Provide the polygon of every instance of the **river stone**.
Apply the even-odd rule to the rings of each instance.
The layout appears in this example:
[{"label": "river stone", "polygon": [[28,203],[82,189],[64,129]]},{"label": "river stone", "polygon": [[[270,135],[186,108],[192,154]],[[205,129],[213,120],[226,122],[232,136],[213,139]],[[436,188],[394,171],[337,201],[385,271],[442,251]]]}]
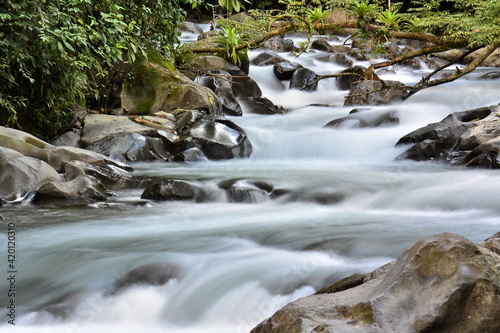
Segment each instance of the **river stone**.
[{"label": "river stone", "polygon": [[285,108],[278,106],[273,103],[268,99],[263,97],[257,98],[242,98],[239,100],[242,106],[246,112],[260,114],[282,114],[286,112]]},{"label": "river stone", "polygon": [[145,189],[141,196],[142,199],[148,199],[168,201],[183,200],[191,200],[195,199],[196,193],[194,187],[190,184],[184,181],[176,180],[163,180],[159,182],[150,186]]},{"label": "river stone", "polygon": [[121,95],[122,105],[123,109],[129,114],[136,114],[141,115],[154,113],[158,111],[165,111],[169,112],[178,108],[202,110],[210,111],[219,108],[218,100],[214,93],[209,89],[199,85],[179,73],[172,72],[161,65],[148,62],[140,62],[135,64],[131,75],[126,78],[123,84]]},{"label": "river stone", "polygon": [[80,147],[80,139],[82,135],[82,130],[80,129],[71,129],[73,130],[64,133],[55,139],[50,143],[54,145],[55,146],[63,146]]},{"label": "river stone", "polygon": [[204,154],[208,158],[212,160],[217,160],[249,157],[252,151],[252,146],[244,130],[232,122],[226,119],[218,117],[218,118],[205,117],[199,121],[189,130],[189,134],[192,139],[194,146],[199,148]]},{"label": "river stone", "polygon": [[321,51],[328,52],[332,49],[332,45],[329,44],[328,41],[322,38],[320,38],[313,41],[310,46],[310,49],[317,50]]},{"label": "river stone", "polygon": [[333,120],[326,124],[324,127],[342,128],[363,128],[370,127],[391,126],[398,125],[399,121],[398,112],[393,110],[387,110],[379,111],[373,110],[371,111],[367,111],[354,113],[344,117]]},{"label": "river stone", "polygon": [[345,101],[345,106],[354,105],[382,105],[397,101],[401,101],[402,97],[406,95],[407,91],[403,83],[396,81],[366,80],[364,80],[356,84],[350,91]]},{"label": "river stone", "polygon": [[369,333],[402,332],[426,333],[430,332],[457,333],[500,332],[500,259],[499,255],[458,235],[443,233],[420,240],[404,252],[398,260],[384,273],[379,274],[358,286],[334,293],[315,295],[303,298],[289,304],[261,323],[250,332],[255,333],[275,333],[294,332],[298,333],[325,332],[341,332],[345,333],[364,332]]},{"label": "river stone", "polygon": [[305,91],[312,91],[316,90],[318,83],[314,81],[318,80],[318,75],[313,71],[309,69],[305,68],[298,68],[293,74],[290,81],[289,88],[292,89],[297,89]]},{"label": "river stone", "polygon": [[273,72],[276,77],[279,80],[290,80],[296,70],[303,67],[302,65],[298,63],[285,61],[286,62],[281,62],[273,65]]},{"label": "river stone", "polygon": [[346,54],[351,56],[358,60],[362,61],[367,60],[365,55],[360,52],[360,51],[344,45],[333,45],[329,51],[331,53],[342,54]]},{"label": "river stone", "polygon": [[12,149],[0,146],[0,201],[13,202],[19,202],[25,200],[29,200],[29,197],[37,191],[45,183],[64,180],[62,175],[58,174],[49,164],[37,158],[26,156]]},{"label": "river stone", "polygon": [[75,178],[69,181],[50,182],[46,183],[39,188],[34,199],[35,202],[53,199],[68,199],[72,200],[77,199],[105,200],[111,195],[102,185],[98,179],[88,175],[84,175]]},{"label": "river stone", "polygon": [[64,176],[67,182],[83,176],[88,175],[96,178],[104,185],[106,189],[115,190],[119,190],[131,187],[136,187],[142,182],[138,179],[137,179],[130,173],[122,169],[112,165],[97,166],[80,161],[69,161],[64,166]]},{"label": "river stone", "polygon": [[276,64],[281,62],[285,62],[288,61],[284,58],[273,52],[267,51],[263,51],[265,52],[261,52],[258,56],[251,60],[251,64],[255,65],[256,66],[267,66]]},{"label": "river stone", "polygon": [[345,75],[337,77],[336,80],[339,89],[342,90],[349,90],[353,87],[355,83],[359,82],[362,79],[367,68],[362,66],[353,66],[355,67],[348,68],[342,71],[341,74],[344,74],[351,73],[355,75]]},{"label": "river stone", "polygon": [[224,71],[231,74],[230,80],[235,83],[232,86],[233,92],[236,97],[260,97],[262,94],[261,90],[256,82],[252,78],[248,76],[248,72],[244,72],[243,70],[231,63],[221,57],[210,55],[200,56],[193,59],[193,61],[189,64],[189,68],[193,71],[198,72],[202,74],[209,71]]},{"label": "river stone", "polygon": [[403,159],[412,159],[417,160],[440,159],[454,164],[494,168],[499,167],[498,154],[500,150],[499,130],[500,106],[489,106],[450,114],[440,122],[429,124],[402,137],[397,144],[406,144],[411,143],[415,144],[398,158]]},{"label": "river stone", "polygon": [[295,51],[295,47],[292,39],[285,39],[279,36],[275,36],[268,39],[259,45],[259,47],[263,49],[267,49],[276,52],[293,52]]},{"label": "river stone", "polygon": [[239,104],[233,91],[233,85],[231,75],[230,73],[222,70],[212,71],[208,71],[207,74],[209,75],[203,75],[199,77],[199,83],[203,86],[207,87],[213,91],[219,98],[221,102],[222,108],[223,113],[228,115],[237,116],[242,116],[242,110],[240,104]]},{"label": "river stone", "polygon": [[493,71],[482,75],[477,79],[481,80],[495,80],[500,79],[500,71]]},{"label": "river stone", "polygon": [[352,67],[354,62],[350,59],[348,55],[344,54],[330,54],[326,55],[323,55],[319,57],[315,58],[320,61],[332,63],[345,67]]}]

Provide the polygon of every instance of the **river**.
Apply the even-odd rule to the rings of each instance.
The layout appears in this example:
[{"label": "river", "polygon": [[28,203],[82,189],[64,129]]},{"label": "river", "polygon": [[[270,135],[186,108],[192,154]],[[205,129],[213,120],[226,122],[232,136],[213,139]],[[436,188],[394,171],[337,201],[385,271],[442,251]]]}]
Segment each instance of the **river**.
[{"label": "river", "polygon": [[[22,205],[0,208],[2,233],[7,233],[7,224],[14,222],[16,227],[16,327],[7,323],[6,277],[2,275],[0,332],[96,333],[131,332],[192,333],[244,333],[288,303],[342,278],[357,273],[366,273],[398,257],[402,251],[423,237],[442,232],[456,233],[478,242],[500,230],[500,174],[493,170],[466,169],[430,162],[397,161],[396,157],[408,147],[394,147],[401,136],[428,123],[438,121],[450,113],[499,103],[500,81],[480,81],[471,76],[446,85],[422,91],[400,104],[375,107],[370,112],[397,110],[400,120],[399,126],[374,128],[322,128],[329,121],[346,115],[354,108],[342,106],[346,92],[336,89],[335,79],[323,79],[314,93],[290,90],[272,76],[272,67],[252,67],[250,74],[261,86],[264,96],[292,111],[284,115],[247,115],[229,118],[245,129],[254,147],[251,158],[215,162],[183,163],[134,163],[136,174],[154,177],[162,176],[189,181],[206,194],[201,202],[153,202],[140,199],[141,190],[122,191],[108,202],[67,207]],[[110,292],[114,283],[132,269],[151,263],[166,263],[179,273],[162,286],[131,285],[117,292]],[[246,202],[231,202],[218,185],[229,179],[242,188],[254,188],[257,181],[275,189],[281,194],[271,198],[256,189]],[[281,55],[322,74],[337,72],[344,68],[319,61],[317,53],[307,53],[296,59],[286,53]],[[381,78],[413,83],[429,71],[396,67]],[[40,309],[62,297],[59,308],[67,315],[63,319]],[[7,253],[7,236],[1,235],[0,242],[1,253]],[[4,275],[7,259],[5,254],[0,265]],[[260,50],[253,50],[249,56],[255,57]]]}]

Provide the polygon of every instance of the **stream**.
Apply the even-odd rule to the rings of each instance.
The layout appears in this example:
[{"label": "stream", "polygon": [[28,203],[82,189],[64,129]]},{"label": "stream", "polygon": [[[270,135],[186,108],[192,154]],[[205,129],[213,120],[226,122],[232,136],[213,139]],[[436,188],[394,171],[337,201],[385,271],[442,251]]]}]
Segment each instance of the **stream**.
[{"label": "stream", "polygon": [[[176,333],[247,333],[258,323],[288,303],[350,275],[368,272],[398,257],[404,250],[423,237],[442,232],[457,233],[477,243],[500,230],[500,172],[493,170],[465,169],[432,162],[399,161],[395,158],[409,147],[395,145],[399,138],[417,128],[442,119],[450,113],[499,103],[500,81],[480,81],[475,73],[452,83],[421,91],[402,103],[372,107],[369,112],[396,110],[400,119],[399,126],[372,128],[322,128],[329,121],[349,114],[353,107],[342,107],[347,91],[338,90],[334,79],[321,80],[315,93],[292,90],[272,76],[272,67],[251,67],[249,75],[257,81],[266,97],[291,111],[283,115],[261,115],[245,113],[243,117],[227,117],[246,130],[255,151],[249,159],[187,163],[142,162],[131,164],[138,175],[186,180],[202,190],[207,198],[200,202],[155,202],[140,199],[141,190],[125,190],[107,202],[66,207],[22,205],[1,208],[0,250],[7,253],[7,223],[16,222],[16,326],[7,324],[6,255],[1,255],[0,310],[0,332],[101,333],[149,332]],[[161,286],[131,285],[113,293],[113,284],[134,268],[151,263],[169,264],[176,276]],[[233,202],[218,185],[225,181],[231,181],[246,189],[259,182],[280,191],[281,195],[271,198],[255,190],[247,202]],[[285,53],[280,55],[322,74],[336,73],[346,68],[318,60],[320,53],[309,52],[297,58]],[[417,83],[430,69],[414,70],[400,65],[380,78]],[[58,315],[43,310],[49,304],[58,304]],[[252,50],[249,57],[254,58],[261,50]]]}]

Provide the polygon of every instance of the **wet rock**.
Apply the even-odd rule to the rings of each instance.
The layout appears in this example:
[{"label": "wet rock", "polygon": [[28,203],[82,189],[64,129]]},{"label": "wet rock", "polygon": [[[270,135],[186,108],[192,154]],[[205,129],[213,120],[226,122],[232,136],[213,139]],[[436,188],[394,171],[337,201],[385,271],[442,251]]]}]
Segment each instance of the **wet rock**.
[{"label": "wet rock", "polygon": [[284,58],[273,52],[267,51],[261,53],[253,59],[251,60],[251,64],[255,65],[256,66],[267,66],[272,65],[283,62],[287,62],[288,61]]},{"label": "wet rock", "polygon": [[141,196],[142,199],[149,199],[166,201],[187,200],[191,200],[195,199],[196,195],[196,191],[194,187],[190,184],[184,181],[174,180],[163,180],[150,186],[145,189]]},{"label": "wet rock", "polygon": [[286,112],[284,108],[276,105],[266,98],[261,97],[259,98],[244,98],[240,99],[240,102],[246,112],[258,114],[270,114],[268,115],[277,114],[282,114]]},{"label": "wet rock", "polygon": [[364,61],[362,60],[367,60],[366,56],[364,54],[357,50],[347,46],[343,45],[333,45],[329,52],[331,53],[342,54],[346,54],[351,56],[357,60]]},{"label": "wet rock", "polygon": [[318,59],[318,60],[335,64],[345,67],[352,67],[354,62],[350,59],[348,55],[344,54],[332,54],[334,55],[329,55],[316,58]]},{"label": "wet rock", "polygon": [[[398,45],[394,43],[387,43],[386,46],[387,53],[387,57],[390,59],[394,59],[402,56],[413,51],[414,50],[408,47],[401,47]],[[418,70],[421,66],[419,61],[415,58],[411,58],[403,62],[403,64],[410,66]]]},{"label": "wet rock", "polygon": [[[126,165],[111,159],[101,154],[78,148],[63,146],[53,146],[24,132],[0,126],[0,180],[2,185],[0,191],[0,199],[11,202],[30,201],[35,193],[47,184],[46,189],[51,188],[55,192],[60,191],[55,197],[74,198],[103,199],[100,195],[109,196],[110,194],[105,191],[101,191],[101,187],[95,182],[95,178],[85,171],[93,168],[107,171],[99,173],[103,182],[112,181],[117,183],[126,182],[133,177],[128,173],[133,169]],[[90,166],[65,178],[66,167],[79,163]],[[79,193],[70,194],[73,190],[78,191],[79,187],[89,189]],[[79,177],[81,180],[69,183]],[[99,189],[95,193],[90,189]]]},{"label": "wet rock", "polygon": [[50,182],[63,180],[62,175],[58,174],[51,166],[42,160],[24,155],[12,149],[0,146],[0,185],[0,201],[9,202],[20,202],[24,200],[30,200],[30,195],[34,194],[43,184]]},{"label": "wet rock", "polygon": [[206,56],[198,56],[189,64],[189,68],[193,71],[199,71],[201,74],[209,71],[225,71],[231,74],[230,81],[235,82],[232,86],[233,92],[236,97],[261,97],[262,93],[257,83],[253,79],[248,76],[248,72],[244,72],[243,70],[222,58],[217,56],[208,55]]},{"label": "wet rock", "polygon": [[399,124],[398,112],[393,110],[386,110],[384,111],[369,111],[357,112],[344,117],[333,120],[325,125],[325,127],[344,128],[362,128],[371,127],[390,126],[394,126]]},{"label": "wet rock", "polygon": [[229,202],[246,203],[256,203],[261,202],[269,198],[270,194],[273,190],[273,185],[265,182],[248,180],[231,179],[231,180],[224,181],[218,184],[220,188],[225,190],[227,197]]},{"label": "wet rock", "polygon": [[338,86],[340,90],[349,90],[353,87],[355,83],[359,82],[362,78],[367,68],[362,66],[355,66],[342,71],[341,74],[353,73],[352,74],[354,75],[345,75],[337,77],[336,80]]},{"label": "wet rock", "polygon": [[276,52],[294,52],[296,49],[294,45],[293,40],[289,39],[285,39],[279,36],[275,36],[271,38],[260,44],[261,48],[270,50]]},{"label": "wet rock", "polygon": [[189,134],[195,147],[198,147],[204,154],[208,158],[212,160],[216,160],[236,158],[244,158],[249,157],[252,151],[252,146],[244,130],[229,120],[222,118],[205,117],[199,121],[189,130]]},{"label": "wet rock", "polygon": [[185,32],[187,32],[195,34],[201,34],[203,33],[203,29],[198,25],[195,23],[187,21],[186,21],[179,23],[179,30]]},{"label": "wet rock", "polygon": [[50,314],[51,317],[63,319],[68,319],[74,312],[80,303],[85,300],[86,296],[85,292],[72,292],[52,300],[43,305],[39,306],[37,309],[37,316],[42,316],[46,313]]},{"label": "wet rock", "polygon": [[329,44],[328,41],[322,38],[320,38],[313,41],[310,46],[310,49],[317,50],[321,51],[328,52],[332,49],[332,45]]},{"label": "wet rock", "polygon": [[500,106],[490,106],[451,114],[439,122],[430,124],[414,131],[401,138],[397,144],[415,144],[398,158],[403,159],[410,159],[419,160],[438,159],[460,165],[497,168],[499,164],[497,160],[500,149],[499,131],[497,126],[500,110]]},{"label": "wet rock", "polygon": [[64,199],[73,200],[77,199],[106,200],[111,194],[103,186],[100,181],[92,176],[86,175],[77,177],[69,181],[49,182],[42,185],[37,192],[33,202],[56,199]]},{"label": "wet rock", "polygon": [[407,90],[402,82],[393,81],[369,80],[365,80],[356,84],[350,91],[347,97],[344,105],[382,105],[397,101],[401,101],[402,97],[406,95]]},{"label": "wet rock", "polygon": [[213,91],[219,98],[221,102],[222,108],[223,113],[229,115],[238,116],[242,116],[242,110],[240,105],[237,100],[235,95],[233,92],[233,85],[230,73],[222,70],[218,70],[216,71],[210,71],[206,72],[210,75],[203,75],[199,77],[199,83],[203,86],[207,87]]},{"label": "wet rock", "polygon": [[121,278],[114,282],[112,292],[112,294],[120,291],[133,285],[139,285],[160,286],[165,284],[172,279],[180,279],[185,274],[179,265],[171,263],[161,263],[151,263],[140,266],[132,270]]},{"label": "wet rock", "polygon": [[290,80],[296,70],[303,67],[302,65],[298,63],[285,61],[286,62],[282,62],[275,64],[274,63],[273,72],[277,79],[279,80]]},{"label": "wet rock", "polygon": [[94,165],[80,161],[69,161],[64,166],[64,177],[67,182],[83,176],[88,175],[96,178],[104,185],[106,189],[113,190],[121,190],[127,188],[134,188],[138,186],[142,183],[142,180],[138,179],[128,172],[112,165],[104,165],[100,166]]},{"label": "wet rock", "polygon": [[51,142],[54,146],[65,146],[76,147],[80,147],[80,139],[82,134],[82,130],[78,129],[71,129],[73,130],[64,133],[60,136]]},{"label": "wet rock", "polygon": [[315,82],[318,78],[317,74],[313,71],[306,68],[298,68],[293,74],[290,81],[289,88],[292,89],[297,89],[305,91],[312,91],[316,90],[317,86],[317,82]]},{"label": "wet rock", "polygon": [[194,147],[185,150],[175,155],[173,160],[176,162],[204,162],[208,161],[208,159],[205,155],[199,148]]},{"label": "wet rock", "polygon": [[423,239],[404,252],[397,261],[385,270],[369,277],[361,284],[353,283],[354,287],[331,293],[315,295],[303,298],[289,304],[253,329],[251,333],[305,332],[364,332],[368,333],[397,332],[444,332],[455,333],[496,332],[500,330],[500,309],[497,305],[500,301],[500,256],[458,235],[444,233]]}]

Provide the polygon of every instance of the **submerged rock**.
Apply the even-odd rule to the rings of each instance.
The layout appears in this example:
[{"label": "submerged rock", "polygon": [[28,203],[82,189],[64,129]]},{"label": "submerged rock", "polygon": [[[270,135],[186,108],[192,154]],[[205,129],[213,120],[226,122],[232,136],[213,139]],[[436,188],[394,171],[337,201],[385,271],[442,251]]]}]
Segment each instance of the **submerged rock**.
[{"label": "submerged rock", "polygon": [[327,288],[324,293],[303,298],[289,304],[253,329],[251,333],[269,333],[294,332],[298,333],[325,332],[364,332],[368,333],[399,332],[412,332],[417,333],[430,332],[457,333],[498,332],[500,328],[500,286],[499,255],[458,235],[444,233],[423,239],[404,252],[396,262],[368,275],[361,281],[347,282],[343,288]]},{"label": "submerged rock", "polygon": [[165,284],[172,279],[178,279],[184,275],[182,268],[176,264],[159,262],[161,263],[151,263],[140,266],[132,270],[118,280],[114,282],[112,291],[110,292],[113,294],[133,285],[141,285],[160,286]]},{"label": "submerged rock", "polygon": [[377,111],[372,110],[370,111],[366,111],[354,113],[344,117],[333,120],[326,124],[324,127],[342,128],[363,128],[370,127],[391,126],[398,125],[399,121],[398,112],[394,110],[389,110]]}]

